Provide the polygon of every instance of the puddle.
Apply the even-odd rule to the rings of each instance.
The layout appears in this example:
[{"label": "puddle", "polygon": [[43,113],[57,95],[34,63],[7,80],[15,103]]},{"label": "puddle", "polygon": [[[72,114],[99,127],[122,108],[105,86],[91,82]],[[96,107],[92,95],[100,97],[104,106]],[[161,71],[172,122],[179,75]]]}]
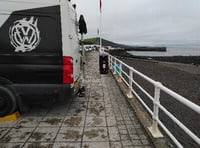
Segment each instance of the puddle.
[{"label": "puddle", "polygon": [[18,145],[16,145],[11,148],[20,148],[22,146]]},{"label": "puddle", "polygon": [[27,136],[28,134],[29,136],[30,132],[24,132],[26,133],[22,133],[24,134],[19,137],[20,140],[24,140]]},{"label": "puddle", "polygon": [[54,146],[51,144],[47,144],[46,146],[39,143],[35,143],[31,144],[28,144],[27,148],[50,148]]},{"label": "puddle", "polygon": [[80,108],[76,110],[74,115],[76,115],[82,112],[82,111],[86,111],[85,110]]},{"label": "puddle", "polygon": [[51,119],[47,119],[44,121],[41,122],[45,122],[52,125],[56,125],[60,123],[62,120],[62,119],[53,118]]},{"label": "puddle", "polygon": [[6,130],[7,129],[1,129],[0,132],[0,137],[3,135]]},{"label": "puddle", "polygon": [[46,134],[47,133],[44,133],[36,132],[32,134],[31,138],[36,140],[37,141],[42,139]]},{"label": "puddle", "polygon": [[25,120],[24,121],[20,121],[19,124],[25,124],[29,122]]},{"label": "puddle", "polygon": [[93,102],[90,104],[90,108],[92,108],[101,107],[102,105],[102,103],[98,102]]},{"label": "puddle", "polygon": [[81,136],[79,132],[80,131],[69,130],[68,129],[66,133],[64,133],[65,137],[62,138],[67,139],[79,140],[77,139],[81,138]]},{"label": "puddle", "polygon": [[23,127],[20,123],[19,125],[16,125],[15,129],[19,129],[24,128],[24,125]]},{"label": "puddle", "polygon": [[95,117],[91,120],[93,121],[92,126],[99,125],[103,122],[103,119]]},{"label": "puddle", "polygon": [[99,99],[100,101],[100,97],[98,98],[99,97],[94,97],[94,100],[98,101]]},{"label": "puddle", "polygon": [[27,119],[31,122],[33,122],[35,120],[32,118]]},{"label": "puddle", "polygon": [[104,109],[104,108],[105,107],[101,106],[98,108],[90,108],[90,113],[92,113],[98,116],[99,114],[100,116],[101,111],[105,110]]},{"label": "puddle", "polygon": [[77,147],[71,146],[67,146],[69,145],[65,146],[61,146],[58,148],[75,148]]},{"label": "puddle", "polygon": [[86,108],[87,106],[85,102],[81,102],[80,105],[82,108]]},{"label": "puddle", "polygon": [[86,144],[82,147],[85,148],[89,148],[89,146],[90,145]]},{"label": "puddle", "polygon": [[2,140],[1,138],[0,142],[6,143],[10,142],[11,138],[12,140],[11,136],[7,135],[9,136],[5,136]]},{"label": "puddle", "polygon": [[70,117],[70,119],[65,120],[64,123],[66,125],[73,126],[77,126],[81,123],[82,117]]},{"label": "puddle", "polygon": [[[104,129],[100,129],[94,130],[96,129],[93,129],[89,131],[85,131],[85,135],[90,139],[95,138],[99,136],[99,133],[103,133],[104,131]],[[103,138],[107,137],[105,135],[101,135],[102,139]]]}]

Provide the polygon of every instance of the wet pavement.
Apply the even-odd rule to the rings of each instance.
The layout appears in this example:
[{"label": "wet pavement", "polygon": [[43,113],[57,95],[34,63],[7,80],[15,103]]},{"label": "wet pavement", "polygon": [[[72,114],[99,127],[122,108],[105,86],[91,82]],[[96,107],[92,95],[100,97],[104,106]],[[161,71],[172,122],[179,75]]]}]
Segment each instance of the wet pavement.
[{"label": "wet pavement", "polygon": [[44,107],[33,107],[30,111],[25,114],[21,115],[17,121],[7,122],[0,123],[0,148],[8,148],[12,147],[16,148],[20,147],[29,148],[46,148],[60,148],[115,148],[149,148],[153,147],[147,135],[138,120],[134,112],[126,101],[125,97],[123,96],[111,74],[101,75],[99,73],[98,52],[91,52],[87,54],[87,62],[85,68],[85,79],[82,80],[82,84],[86,87],[85,97],[78,97],[65,103],[59,104],[47,105]]}]

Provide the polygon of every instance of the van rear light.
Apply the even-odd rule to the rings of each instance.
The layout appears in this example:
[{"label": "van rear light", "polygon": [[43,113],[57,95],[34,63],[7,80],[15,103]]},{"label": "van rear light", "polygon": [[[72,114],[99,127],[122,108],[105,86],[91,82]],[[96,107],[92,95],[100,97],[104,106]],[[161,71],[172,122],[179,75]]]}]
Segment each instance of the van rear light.
[{"label": "van rear light", "polygon": [[63,57],[63,84],[72,84],[73,82],[73,61],[72,57]]}]

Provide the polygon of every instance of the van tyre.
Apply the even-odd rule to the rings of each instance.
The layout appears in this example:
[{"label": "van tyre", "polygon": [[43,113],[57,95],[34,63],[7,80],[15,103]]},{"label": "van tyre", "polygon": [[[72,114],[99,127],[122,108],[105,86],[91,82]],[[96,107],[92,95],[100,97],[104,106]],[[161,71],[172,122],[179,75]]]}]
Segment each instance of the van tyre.
[{"label": "van tyre", "polygon": [[17,104],[16,98],[12,92],[7,88],[2,86],[0,86],[0,117],[2,117],[8,115],[12,113],[16,110]]}]

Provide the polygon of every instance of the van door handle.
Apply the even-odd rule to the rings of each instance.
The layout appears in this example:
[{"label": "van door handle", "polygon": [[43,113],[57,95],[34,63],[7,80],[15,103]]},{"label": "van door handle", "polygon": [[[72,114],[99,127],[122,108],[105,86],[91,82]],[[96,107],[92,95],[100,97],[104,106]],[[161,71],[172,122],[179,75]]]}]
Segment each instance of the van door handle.
[{"label": "van door handle", "polygon": [[79,60],[76,60],[76,64],[78,61]]}]

